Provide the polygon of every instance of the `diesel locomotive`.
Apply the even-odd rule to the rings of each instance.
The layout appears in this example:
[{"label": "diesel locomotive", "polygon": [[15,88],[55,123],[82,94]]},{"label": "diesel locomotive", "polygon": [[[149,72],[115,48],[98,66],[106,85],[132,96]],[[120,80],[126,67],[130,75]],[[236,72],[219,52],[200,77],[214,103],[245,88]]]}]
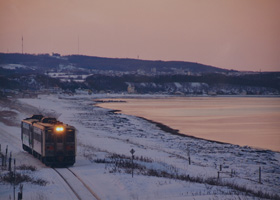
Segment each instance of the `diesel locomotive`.
[{"label": "diesel locomotive", "polygon": [[59,121],[55,118],[47,117],[40,115],[34,115],[21,121],[21,132],[22,148],[43,162],[46,166],[71,166],[75,163],[76,149],[76,129],[72,126],[63,123]]}]

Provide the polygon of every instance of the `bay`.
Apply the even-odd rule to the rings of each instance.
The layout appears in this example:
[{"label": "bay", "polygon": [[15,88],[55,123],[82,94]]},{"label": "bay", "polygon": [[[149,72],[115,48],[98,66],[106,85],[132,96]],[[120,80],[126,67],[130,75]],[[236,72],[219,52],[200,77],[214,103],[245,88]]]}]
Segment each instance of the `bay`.
[{"label": "bay", "polygon": [[[280,98],[264,97],[169,97],[165,98],[136,98],[112,99],[113,103],[103,103],[98,105],[105,108],[121,110],[122,113],[146,118],[147,119],[162,123],[174,129],[178,129],[180,133],[210,140],[240,145],[280,151]],[[120,102],[125,101],[126,103]]]}]

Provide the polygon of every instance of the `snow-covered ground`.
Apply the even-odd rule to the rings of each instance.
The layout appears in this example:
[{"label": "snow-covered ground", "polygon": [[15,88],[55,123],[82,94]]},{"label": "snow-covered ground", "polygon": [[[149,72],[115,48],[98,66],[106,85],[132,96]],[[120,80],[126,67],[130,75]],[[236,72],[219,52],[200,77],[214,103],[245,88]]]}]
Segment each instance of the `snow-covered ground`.
[{"label": "snow-covered ground", "polygon": [[[267,193],[271,195],[280,195],[280,153],[271,151],[218,143],[192,138],[173,135],[162,130],[154,124],[139,118],[116,113],[96,106],[92,96],[59,97],[55,96],[41,96],[37,99],[19,99],[10,107],[2,103],[0,111],[10,111],[16,114],[12,120],[19,120],[12,127],[0,122],[0,142],[3,152],[7,145],[15,158],[18,166],[23,164],[36,166],[37,170],[33,172],[29,171],[21,171],[21,173],[28,173],[31,177],[48,181],[45,186],[23,182],[23,199],[76,199],[76,197],[62,178],[51,168],[46,166],[21,149],[20,129],[18,125],[20,120],[31,115],[36,111],[59,117],[59,120],[75,126],[78,131],[78,143],[76,163],[70,169],[101,199],[242,199],[258,199],[257,193]],[[13,187],[2,181],[0,185],[0,199],[9,199],[13,193]],[[135,162],[134,176],[132,177],[130,166],[131,149],[135,150]],[[259,181],[259,166],[261,170],[261,185]],[[218,172],[221,166],[222,170],[217,181]],[[190,166],[188,154],[192,160]],[[7,172],[0,170],[2,175]],[[241,191],[247,190],[247,194]],[[17,185],[16,191],[20,190]]]}]

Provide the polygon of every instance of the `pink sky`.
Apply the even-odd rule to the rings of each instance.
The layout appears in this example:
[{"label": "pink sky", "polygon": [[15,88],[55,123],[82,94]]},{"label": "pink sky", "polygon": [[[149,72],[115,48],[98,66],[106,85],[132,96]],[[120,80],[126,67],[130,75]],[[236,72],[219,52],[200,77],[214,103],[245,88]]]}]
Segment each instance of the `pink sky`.
[{"label": "pink sky", "polygon": [[0,0],[0,52],[21,52],[21,37],[24,37],[24,53],[48,53],[57,52],[63,55],[74,54],[81,54],[94,56],[128,58],[136,58],[154,60],[176,60],[196,62],[229,69],[261,71],[280,71],[280,0],[274,0]]}]

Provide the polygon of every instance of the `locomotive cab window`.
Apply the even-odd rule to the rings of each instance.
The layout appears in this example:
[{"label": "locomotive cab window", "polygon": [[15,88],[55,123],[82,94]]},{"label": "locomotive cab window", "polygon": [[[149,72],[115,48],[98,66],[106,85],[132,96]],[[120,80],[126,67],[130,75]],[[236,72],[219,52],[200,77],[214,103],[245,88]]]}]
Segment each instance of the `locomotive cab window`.
[{"label": "locomotive cab window", "polygon": [[52,130],[47,130],[46,133],[46,143],[50,143],[54,142],[54,136]]},{"label": "locomotive cab window", "polygon": [[62,143],[63,141],[63,135],[62,134],[58,134],[56,135],[57,139],[57,143]]},{"label": "locomotive cab window", "polygon": [[66,137],[66,142],[74,142],[75,140],[75,134],[74,130],[67,130]]}]

